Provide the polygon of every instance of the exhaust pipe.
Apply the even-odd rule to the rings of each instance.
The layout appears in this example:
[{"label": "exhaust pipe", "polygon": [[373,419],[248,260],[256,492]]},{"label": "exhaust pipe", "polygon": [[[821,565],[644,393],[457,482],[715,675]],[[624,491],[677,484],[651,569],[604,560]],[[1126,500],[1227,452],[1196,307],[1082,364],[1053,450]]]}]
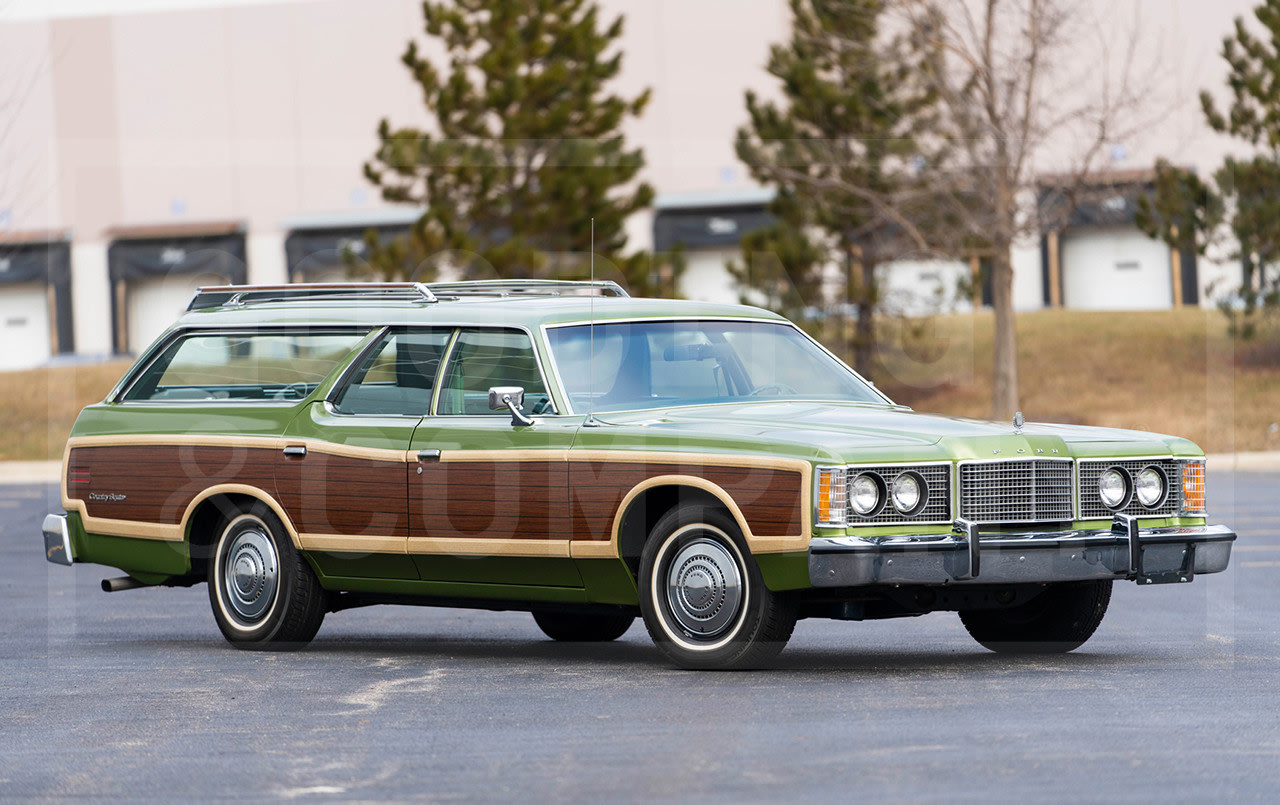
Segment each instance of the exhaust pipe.
[{"label": "exhaust pipe", "polygon": [[103,579],[101,583],[101,589],[105,592],[116,592],[140,588],[153,586],[139,581],[129,576],[122,577]]}]

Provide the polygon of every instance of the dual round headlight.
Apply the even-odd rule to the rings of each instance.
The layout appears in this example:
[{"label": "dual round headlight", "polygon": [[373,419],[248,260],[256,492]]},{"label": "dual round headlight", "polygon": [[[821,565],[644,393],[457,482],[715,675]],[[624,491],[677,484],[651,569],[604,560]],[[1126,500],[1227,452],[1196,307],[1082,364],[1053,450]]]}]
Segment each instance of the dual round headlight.
[{"label": "dual round headlight", "polygon": [[927,494],[926,486],[922,478],[914,472],[901,473],[894,479],[891,488],[887,488],[883,479],[877,474],[865,472],[855,477],[849,488],[849,502],[856,514],[865,517],[873,516],[885,507],[886,497],[897,512],[904,515],[911,515],[920,511],[926,502]]},{"label": "dual round headlight", "polygon": [[1147,508],[1156,508],[1165,500],[1167,493],[1167,480],[1164,475],[1158,468],[1149,466],[1140,471],[1132,480],[1128,472],[1118,467],[1110,467],[1102,473],[1098,481],[1099,496],[1104,505],[1112,509],[1121,509],[1128,505],[1133,496],[1137,497],[1140,504]]}]

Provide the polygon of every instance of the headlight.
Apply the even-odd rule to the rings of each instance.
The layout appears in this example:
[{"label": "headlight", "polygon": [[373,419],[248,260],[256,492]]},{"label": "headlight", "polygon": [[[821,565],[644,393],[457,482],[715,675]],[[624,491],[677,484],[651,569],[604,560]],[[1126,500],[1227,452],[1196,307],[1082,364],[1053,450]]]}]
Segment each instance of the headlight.
[{"label": "headlight", "polygon": [[856,513],[862,516],[869,516],[876,512],[882,505],[881,482],[878,477],[870,473],[862,473],[856,477],[850,485],[849,492],[849,499],[850,505]]},{"label": "headlight", "polygon": [[905,515],[913,514],[921,508],[925,499],[926,488],[922,478],[913,472],[906,472],[899,475],[894,481],[891,492],[891,497],[894,508],[899,512]]},{"label": "headlight", "polygon": [[1162,472],[1154,467],[1147,467],[1137,475],[1135,483],[1135,494],[1142,505],[1148,508],[1155,508],[1164,500],[1166,491],[1166,480]]},{"label": "headlight", "polygon": [[1113,509],[1122,508],[1129,498],[1129,481],[1127,473],[1115,466],[1104,471],[1099,478],[1098,485],[1100,498],[1107,507]]}]

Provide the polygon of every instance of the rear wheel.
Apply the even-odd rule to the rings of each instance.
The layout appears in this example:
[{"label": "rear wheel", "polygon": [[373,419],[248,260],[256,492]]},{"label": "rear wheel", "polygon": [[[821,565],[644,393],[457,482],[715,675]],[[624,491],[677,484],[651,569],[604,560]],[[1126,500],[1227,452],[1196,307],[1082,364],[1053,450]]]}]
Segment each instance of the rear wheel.
[{"label": "rear wheel", "polygon": [[691,669],[744,669],[766,664],[782,650],[793,631],[797,615],[790,601],[768,589],[734,522],[720,510],[698,505],[687,505],[671,510],[656,524],[642,552],[640,570],[640,606],[646,626],[657,646],[677,665]]},{"label": "rear wheel", "polygon": [[1112,591],[1112,580],[1057,584],[1027,603],[1007,609],[962,611],[958,614],[963,624],[975,640],[988,649],[1001,653],[1066,653],[1084,644],[1098,628],[1107,609]]},{"label": "rear wheel", "polygon": [[282,524],[269,507],[259,501],[222,518],[208,571],[209,596],[216,621],[227,640],[237,647],[246,649],[297,648],[309,642],[317,633],[326,612],[325,594],[311,568],[291,543]]},{"label": "rear wheel", "polygon": [[622,636],[634,622],[635,616],[631,614],[564,613],[558,612],[533,611],[533,617],[540,629],[553,640],[567,642],[605,642],[614,640]]}]

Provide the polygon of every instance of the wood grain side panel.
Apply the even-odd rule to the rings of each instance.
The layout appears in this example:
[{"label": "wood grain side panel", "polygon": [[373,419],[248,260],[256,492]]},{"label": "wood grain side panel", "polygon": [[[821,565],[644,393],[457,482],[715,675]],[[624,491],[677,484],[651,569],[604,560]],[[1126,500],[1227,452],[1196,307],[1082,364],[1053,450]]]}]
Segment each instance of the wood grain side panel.
[{"label": "wood grain side panel", "polygon": [[606,541],[610,539],[614,518],[624,498],[634,487],[648,479],[666,475],[686,475],[704,479],[724,489],[740,509],[753,536],[798,535],[802,530],[802,473],[791,470],[779,470],[766,467],[730,467],[667,463],[589,462],[570,462],[570,503],[574,540]]},{"label": "wood grain side panel", "polygon": [[385,461],[336,455],[312,451],[302,458],[279,456],[276,477],[277,497],[300,533],[358,536],[408,538],[409,528],[406,507],[406,476],[408,471],[404,461]]},{"label": "wood grain side panel", "polygon": [[[67,497],[84,502],[86,514],[93,517],[178,525],[192,499],[211,486],[228,483],[244,484],[269,491],[274,488],[275,450],[247,447],[142,445],[138,446],[93,446],[71,448],[67,460]],[[89,483],[76,481],[87,471]]]},{"label": "wood grain side panel", "polygon": [[568,478],[566,465],[560,461],[536,462],[523,461],[501,462],[446,462],[424,465],[422,475],[411,474],[409,484],[409,507],[414,537],[463,539],[524,540],[569,540],[570,519],[566,499]]}]

